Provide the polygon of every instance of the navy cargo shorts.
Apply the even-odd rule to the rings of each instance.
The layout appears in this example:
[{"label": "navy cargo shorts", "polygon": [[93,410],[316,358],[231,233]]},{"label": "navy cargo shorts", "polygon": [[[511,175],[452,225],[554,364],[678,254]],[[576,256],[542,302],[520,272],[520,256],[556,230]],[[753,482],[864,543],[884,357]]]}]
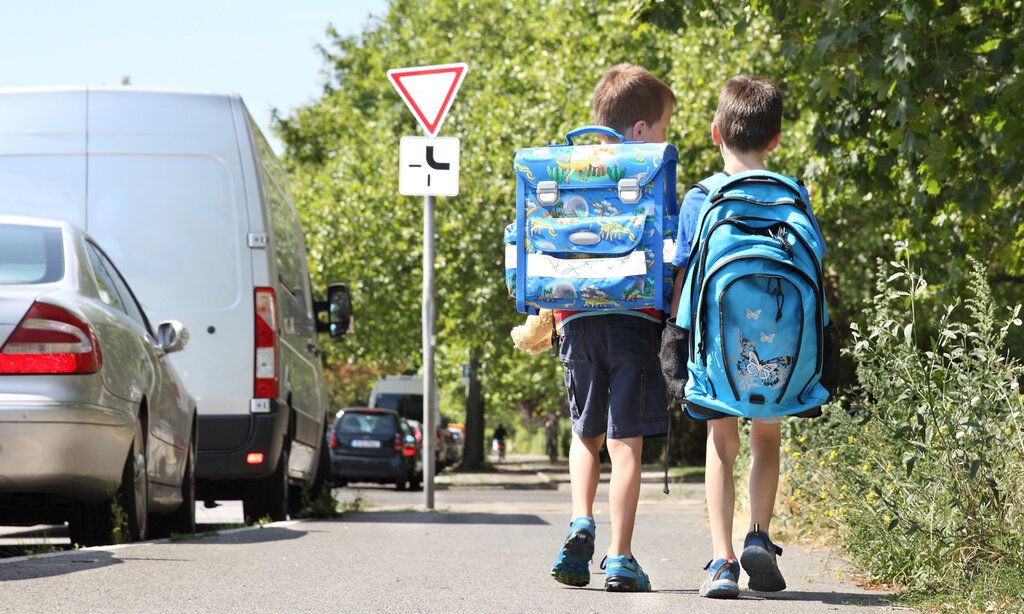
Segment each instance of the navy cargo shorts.
[{"label": "navy cargo shorts", "polygon": [[646,438],[664,436],[668,429],[668,402],[659,357],[661,325],[643,317],[621,314],[580,316],[563,324],[560,352],[573,430],[580,437],[591,437],[607,433],[607,438],[620,439],[642,436]]}]

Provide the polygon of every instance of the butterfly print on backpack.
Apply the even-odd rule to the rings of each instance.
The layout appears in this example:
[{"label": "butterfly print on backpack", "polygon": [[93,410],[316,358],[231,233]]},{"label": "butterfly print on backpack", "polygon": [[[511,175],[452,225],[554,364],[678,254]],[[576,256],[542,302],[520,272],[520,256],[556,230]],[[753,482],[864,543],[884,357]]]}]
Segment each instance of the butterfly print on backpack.
[{"label": "butterfly print on backpack", "polygon": [[781,356],[765,360],[760,358],[754,343],[745,337],[742,328],[739,332],[740,342],[740,357],[737,363],[739,374],[740,389],[749,390],[754,384],[758,384],[773,388],[779,385],[786,376],[794,363],[792,356]]}]

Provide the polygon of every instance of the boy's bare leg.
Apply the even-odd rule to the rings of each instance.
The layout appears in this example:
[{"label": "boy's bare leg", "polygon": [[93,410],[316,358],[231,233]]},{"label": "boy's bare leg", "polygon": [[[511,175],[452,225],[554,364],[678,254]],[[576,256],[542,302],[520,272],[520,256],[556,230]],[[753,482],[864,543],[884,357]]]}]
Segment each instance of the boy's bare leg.
[{"label": "boy's bare leg", "polygon": [[779,478],[780,464],[781,423],[761,423],[753,420],[751,429],[750,442],[753,461],[751,470],[749,487],[751,515],[751,525],[747,532],[753,531],[754,523],[758,524],[761,530],[767,532],[772,518]]},{"label": "boy's bare leg", "polygon": [[573,432],[569,453],[569,468],[572,494],[573,518],[584,517],[593,517],[593,506],[600,475],[600,449],[604,439],[604,435],[584,438]]},{"label": "boy's bare leg", "polygon": [[732,532],[735,503],[735,493],[733,471],[740,444],[738,432],[738,422],[736,418],[722,418],[707,421],[708,434],[705,479],[706,493],[713,548],[713,559],[736,559],[732,544]]},{"label": "boy's bare leg", "polygon": [[620,439],[608,439],[607,444],[612,466],[612,472],[609,491],[611,530],[611,542],[607,553],[609,557],[624,555],[632,558],[631,542],[635,521],[641,482],[641,455],[643,443],[643,437]]}]

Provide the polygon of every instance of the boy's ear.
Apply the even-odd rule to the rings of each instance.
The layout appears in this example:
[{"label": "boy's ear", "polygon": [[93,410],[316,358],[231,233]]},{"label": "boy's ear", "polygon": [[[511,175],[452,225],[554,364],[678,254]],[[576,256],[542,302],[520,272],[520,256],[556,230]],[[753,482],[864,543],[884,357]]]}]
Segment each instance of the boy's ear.
[{"label": "boy's ear", "polygon": [[713,143],[717,146],[722,146],[723,142],[717,122],[713,121],[711,125],[711,135]]},{"label": "boy's ear", "polygon": [[780,132],[776,134],[765,150],[766,153],[774,151],[779,145],[781,140],[782,135],[780,130]]},{"label": "boy's ear", "polygon": [[645,120],[639,120],[633,124],[629,131],[629,134],[624,135],[627,140],[640,141],[646,140],[644,138],[648,131],[648,126]]}]

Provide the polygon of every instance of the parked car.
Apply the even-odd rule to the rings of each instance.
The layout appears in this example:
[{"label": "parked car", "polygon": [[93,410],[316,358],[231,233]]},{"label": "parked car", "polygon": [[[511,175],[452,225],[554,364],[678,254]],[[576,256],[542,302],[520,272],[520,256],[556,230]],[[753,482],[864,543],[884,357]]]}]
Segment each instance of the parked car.
[{"label": "parked car", "polygon": [[[0,522],[7,524],[68,523],[71,542],[83,545],[111,544],[117,531],[130,540],[145,539],[148,535],[195,531],[196,405],[167,357],[185,347],[189,334],[179,321],[163,321],[154,329],[130,287],[106,253],[92,238],[70,224],[33,218],[0,216],[0,513]],[[125,514],[124,526],[113,525],[117,505]]]},{"label": "parked car", "polygon": [[453,466],[459,464],[462,460],[464,448],[464,441],[463,432],[456,428],[448,427],[444,430],[447,440],[447,466]]},{"label": "parked car", "polygon": [[[422,430],[422,421],[424,416],[423,401],[423,380],[420,376],[398,375],[389,375],[378,380],[371,391],[369,403],[370,407],[394,410],[401,416]],[[446,448],[448,442],[442,430],[438,399],[435,394],[434,405],[434,448],[435,472],[440,472],[447,465],[448,453]]]},{"label": "parked car", "polygon": [[422,479],[422,449],[409,424],[394,411],[368,408],[347,408],[338,412],[334,427],[328,435],[333,478],[336,485],[343,486],[350,482],[372,482],[384,484],[391,483],[403,491],[409,486],[418,490]]},{"label": "parked car", "polygon": [[[70,221],[88,231],[117,262],[145,310],[154,320],[179,319],[193,333],[188,347],[170,358],[198,405],[199,448],[196,471],[200,496],[205,499],[242,499],[247,518],[286,519],[303,483],[316,487],[329,470],[329,458],[321,443],[329,418],[318,331],[342,336],[350,325],[351,303],[347,288],[339,284],[328,288],[328,301],[313,300],[302,230],[292,201],[286,173],[237,95],[156,91],[124,87],[0,90],[0,213],[32,213]],[[317,313],[328,310],[329,322],[318,322]]]}]

